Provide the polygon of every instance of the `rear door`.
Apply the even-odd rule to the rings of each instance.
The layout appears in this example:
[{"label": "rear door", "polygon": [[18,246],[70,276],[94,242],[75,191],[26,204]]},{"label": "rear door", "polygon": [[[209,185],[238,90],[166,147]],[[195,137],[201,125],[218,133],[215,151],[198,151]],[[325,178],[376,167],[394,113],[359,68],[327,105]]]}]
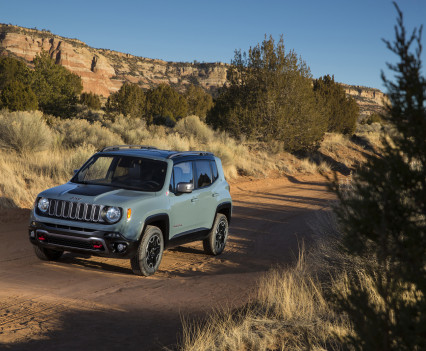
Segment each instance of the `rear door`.
[{"label": "rear door", "polygon": [[197,212],[198,216],[197,221],[199,228],[210,229],[212,226],[217,206],[217,200],[214,183],[214,174],[213,174],[210,160],[198,160],[194,162],[195,166],[195,187],[194,194],[196,194],[198,203],[197,208]]},{"label": "rear door", "polygon": [[189,182],[194,184],[193,161],[188,161],[186,162],[182,162],[174,165],[173,170],[173,183],[171,186],[169,197],[170,201],[170,238],[176,235],[193,230],[199,227],[195,219],[196,215],[197,202],[195,199],[194,193],[186,193],[177,195],[175,191],[178,183],[183,182]]}]

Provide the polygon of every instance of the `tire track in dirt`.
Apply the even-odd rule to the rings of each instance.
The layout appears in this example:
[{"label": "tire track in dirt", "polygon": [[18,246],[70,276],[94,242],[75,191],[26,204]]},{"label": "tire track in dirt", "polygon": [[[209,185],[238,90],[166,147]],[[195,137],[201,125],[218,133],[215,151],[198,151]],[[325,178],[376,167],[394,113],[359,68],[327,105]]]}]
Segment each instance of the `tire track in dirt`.
[{"label": "tire track in dirt", "polygon": [[154,277],[142,278],[133,275],[128,261],[96,257],[88,257],[67,253],[57,262],[41,262],[33,254],[26,230],[28,210],[8,210],[8,219],[0,218],[0,240],[5,244],[0,246],[0,349],[2,344],[11,350],[27,349],[48,351],[60,348],[86,350],[96,349],[111,350],[156,350],[165,345],[173,345],[181,329],[181,316],[202,316],[213,308],[224,306],[237,306],[243,304],[251,298],[257,279],[273,264],[291,264],[296,256],[300,240],[309,241],[310,231],[306,222],[313,219],[316,210],[327,208],[333,197],[327,190],[325,182],[319,177],[306,177],[302,179],[264,179],[252,181],[240,181],[230,185],[234,203],[234,214],[231,224],[229,241],[223,254],[216,257],[205,255],[201,243],[194,243],[166,251],[158,272]]}]

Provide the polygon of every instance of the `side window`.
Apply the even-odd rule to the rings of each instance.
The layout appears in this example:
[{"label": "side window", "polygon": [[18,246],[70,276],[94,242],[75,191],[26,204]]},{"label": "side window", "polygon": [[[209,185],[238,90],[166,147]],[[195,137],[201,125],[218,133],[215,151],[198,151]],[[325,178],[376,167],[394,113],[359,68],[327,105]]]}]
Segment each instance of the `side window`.
[{"label": "side window", "polygon": [[207,186],[211,184],[212,182],[212,174],[209,160],[199,160],[201,161],[196,161],[195,166],[196,164],[196,182],[197,188],[199,188]]},{"label": "side window", "polygon": [[193,183],[193,171],[192,162],[184,162],[174,165],[173,169],[174,189],[176,189],[178,183],[184,182]]},{"label": "side window", "polygon": [[172,171],[171,178],[170,182],[169,189],[170,192],[174,192],[175,189],[174,184],[174,171]]},{"label": "side window", "polygon": [[212,170],[212,182],[214,182],[218,177],[218,171],[217,166],[215,161],[210,161],[211,166]]}]

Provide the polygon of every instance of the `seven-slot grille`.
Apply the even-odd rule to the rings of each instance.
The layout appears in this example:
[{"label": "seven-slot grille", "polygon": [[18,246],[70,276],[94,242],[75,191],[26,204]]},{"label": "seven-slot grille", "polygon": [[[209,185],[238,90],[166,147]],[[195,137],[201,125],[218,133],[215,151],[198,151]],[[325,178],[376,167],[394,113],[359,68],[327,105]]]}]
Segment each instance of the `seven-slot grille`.
[{"label": "seven-slot grille", "polygon": [[84,221],[93,222],[105,222],[102,218],[102,210],[105,206],[78,202],[74,202],[62,200],[49,199],[49,204],[48,215],[52,217],[56,217],[68,219]]}]

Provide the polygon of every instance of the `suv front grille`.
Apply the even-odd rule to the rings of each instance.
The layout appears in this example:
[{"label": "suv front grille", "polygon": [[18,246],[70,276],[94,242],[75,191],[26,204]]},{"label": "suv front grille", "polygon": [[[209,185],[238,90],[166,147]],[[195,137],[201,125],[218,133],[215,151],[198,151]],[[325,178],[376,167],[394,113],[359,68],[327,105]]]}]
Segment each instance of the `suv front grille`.
[{"label": "suv front grille", "polygon": [[62,200],[49,199],[49,208],[47,213],[49,217],[54,217],[75,220],[91,222],[99,222],[103,223],[104,221],[102,218],[102,210],[105,206],[78,202],[73,202]]}]

